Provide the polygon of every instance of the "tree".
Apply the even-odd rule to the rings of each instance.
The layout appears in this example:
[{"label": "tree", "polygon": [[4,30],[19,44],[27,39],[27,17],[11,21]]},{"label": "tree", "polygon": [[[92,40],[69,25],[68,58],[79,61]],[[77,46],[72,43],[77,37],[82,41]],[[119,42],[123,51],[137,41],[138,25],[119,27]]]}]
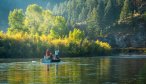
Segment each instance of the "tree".
[{"label": "tree", "polygon": [[84,7],[83,7],[80,14],[79,15],[79,21],[84,21],[85,20],[87,15],[86,16],[86,11]]},{"label": "tree", "polygon": [[126,19],[129,15],[130,11],[129,4],[129,0],[125,0],[124,3],[123,7],[122,8],[120,16],[120,20],[122,20]]},{"label": "tree", "polygon": [[88,8],[92,7],[91,8],[97,7],[97,0],[86,0],[86,2],[85,3]]},{"label": "tree", "polygon": [[97,19],[98,17],[97,22],[100,23],[101,23],[104,15],[104,2],[102,0],[100,1],[99,2],[97,9]]},{"label": "tree", "polygon": [[9,20],[9,26],[8,31],[12,32],[16,32],[23,31],[24,30],[23,25],[24,27],[23,23],[24,19],[24,15],[22,9],[14,9],[14,11],[11,11],[8,18]]},{"label": "tree", "polygon": [[121,7],[123,4],[124,0],[116,0],[117,4]]},{"label": "tree", "polygon": [[106,25],[109,25],[114,22],[117,10],[115,8],[115,3],[114,5],[115,0],[108,0],[107,4],[105,8],[105,9],[104,13],[105,11],[104,17],[104,21]]},{"label": "tree", "polygon": [[101,0],[100,0],[98,5],[97,8],[97,24],[100,30],[99,33],[100,31],[100,36],[101,36],[103,31],[102,31],[104,27],[103,19],[104,15],[104,8],[105,10],[104,2]]},{"label": "tree", "polygon": [[95,21],[93,22],[97,23],[97,9],[95,8],[94,7],[91,13],[91,18],[90,16],[91,21]]},{"label": "tree", "polygon": [[41,25],[40,23],[40,26],[39,31],[43,34],[47,35],[50,34],[50,31],[53,26],[53,21],[54,23],[55,16],[52,15],[52,12],[48,10],[44,10],[42,14],[43,21]]},{"label": "tree", "polygon": [[72,41],[80,42],[81,40],[85,38],[85,36],[84,32],[76,28],[74,28],[74,30],[69,32],[69,39]]},{"label": "tree", "polygon": [[28,30],[32,33],[34,33],[39,32],[40,34],[39,29],[39,27],[42,22],[43,18],[42,19],[42,14],[43,10],[42,7],[39,6],[35,4],[31,4],[33,5],[29,5],[26,10],[25,14],[26,14],[25,22],[24,22],[26,27],[30,29]]},{"label": "tree", "polygon": [[50,31],[50,35],[54,38],[62,38],[66,36],[66,34],[67,36],[69,31],[66,25],[66,21],[65,18],[64,18],[60,16],[56,16],[56,18],[54,20],[54,24]]}]

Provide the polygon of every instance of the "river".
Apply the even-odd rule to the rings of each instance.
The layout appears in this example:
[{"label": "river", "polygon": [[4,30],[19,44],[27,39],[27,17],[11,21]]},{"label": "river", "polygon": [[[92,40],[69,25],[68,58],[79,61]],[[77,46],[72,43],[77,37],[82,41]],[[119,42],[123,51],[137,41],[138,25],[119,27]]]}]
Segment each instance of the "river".
[{"label": "river", "polygon": [[38,60],[40,59],[0,59],[0,84],[146,84],[146,56],[138,56],[135,55],[131,56],[113,56],[95,57],[67,58],[62,58],[62,62],[58,63],[47,64],[43,64]]}]

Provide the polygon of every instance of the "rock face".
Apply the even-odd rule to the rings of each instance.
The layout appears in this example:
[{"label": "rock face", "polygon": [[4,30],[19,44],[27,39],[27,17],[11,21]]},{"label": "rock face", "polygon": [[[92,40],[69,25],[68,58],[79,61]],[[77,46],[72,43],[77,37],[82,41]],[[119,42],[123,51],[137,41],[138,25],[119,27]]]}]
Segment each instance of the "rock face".
[{"label": "rock face", "polygon": [[[140,47],[143,48],[141,47],[146,47],[146,36],[145,38],[146,35],[143,33],[136,33],[138,34],[128,35],[130,34],[123,35],[115,36],[115,44],[118,45],[116,46],[121,48],[132,47],[136,48]],[[112,44],[112,43],[111,42],[111,44]]]},{"label": "rock face", "polygon": [[137,48],[145,48],[146,46],[146,32],[145,34],[146,30],[146,29],[144,25],[142,25],[144,24],[140,25],[136,28],[140,29],[138,30],[134,33],[128,33],[124,34],[126,33],[122,34],[124,33],[111,34],[106,37],[107,38],[100,39],[100,40],[108,42],[112,47],[119,48],[126,48],[130,47]]},{"label": "rock face", "polygon": [[138,34],[129,35],[131,34],[119,35],[109,35],[108,37],[104,38],[101,39],[101,37],[99,40],[107,42],[113,47],[116,48],[126,48],[130,47],[137,48],[142,48],[146,47],[146,34],[142,33],[136,33]]}]

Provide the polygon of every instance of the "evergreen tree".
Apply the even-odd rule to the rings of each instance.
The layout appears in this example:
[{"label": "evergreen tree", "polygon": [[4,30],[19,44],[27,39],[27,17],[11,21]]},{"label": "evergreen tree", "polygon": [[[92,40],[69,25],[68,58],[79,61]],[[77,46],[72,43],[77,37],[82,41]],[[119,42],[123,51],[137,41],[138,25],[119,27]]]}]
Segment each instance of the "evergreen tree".
[{"label": "evergreen tree", "polygon": [[116,0],[117,4],[121,7],[123,4],[124,0]]},{"label": "evergreen tree", "polygon": [[92,22],[97,23],[97,12],[96,8],[92,8],[94,9],[91,11],[90,17],[88,17],[88,20]]},{"label": "evergreen tree", "polygon": [[114,4],[115,0],[108,0],[107,4],[105,8],[104,21],[106,25],[111,25],[109,24],[113,23],[116,18],[115,17],[117,11],[116,10]]},{"label": "evergreen tree", "polygon": [[97,9],[97,21],[100,25],[102,22],[102,20],[104,16],[104,2],[102,0],[100,1],[99,2]]},{"label": "evergreen tree", "polygon": [[87,21],[89,21],[91,16],[92,9],[90,9],[92,8],[88,9],[87,17]]},{"label": "evergreen tree", "polygon": [[129,4],[129,0],[125,0],[124,3],[123,7],[122,8],[120,16],[120,20],[122,20],[126,19],[129,15],[130,11]]},{"label": "evergreen tree", "polygon": [[53,7],[53,11],[52,9],[54,15],[60,14],[58,12],[58,4],[57,4]]},{"label": "evergreen tree", "polygon": [[85,20],[87,15],[86,16],[86,11],[84,7],[83,7],[80,14],[79,15],[79,21],[84,21]]},{"label": "evergreen tree", "polygon": [[101,37],[103,30],[102,32],[104,25],[103,21],[104,13],[104,7],[105,9],[104,2],[101,0],[100,0],[97,8],[97,23],[99,29],[100,29],[99,33],[100,31],[100,35]]}]

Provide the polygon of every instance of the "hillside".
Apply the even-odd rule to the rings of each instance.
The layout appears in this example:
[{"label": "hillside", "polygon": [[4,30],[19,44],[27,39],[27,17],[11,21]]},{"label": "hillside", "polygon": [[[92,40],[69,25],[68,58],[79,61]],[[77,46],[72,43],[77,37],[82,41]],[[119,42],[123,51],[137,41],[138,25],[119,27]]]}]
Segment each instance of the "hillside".
[{"label": "hillside", "polygon": [[54,7],[53,12],[56,15],[61,15],[65,17],[70,28],[78,28],[85,32],[86,35],[88,39],[93,40],[99,39],[103,41],[109,42],[113,47],[123,47],[121,48],[130,47],[146,47],[145,37],[145,33],[146,27],[145,22],[146,20],[144,19],[146,16],[146,4],[145,0],[72,0],[74,1],[70,0],[59,4]]}]

